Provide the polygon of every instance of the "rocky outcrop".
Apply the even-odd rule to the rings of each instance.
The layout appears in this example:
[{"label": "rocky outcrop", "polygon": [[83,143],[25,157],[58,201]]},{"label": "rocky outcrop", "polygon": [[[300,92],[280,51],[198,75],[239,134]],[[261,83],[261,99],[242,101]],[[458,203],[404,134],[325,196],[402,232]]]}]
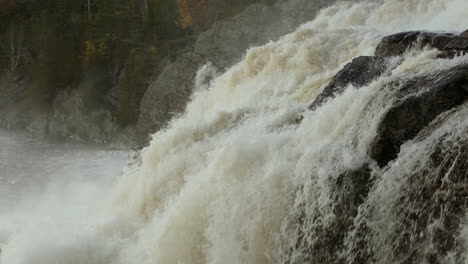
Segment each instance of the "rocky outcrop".
[{"label": "rocky outcrop", "polygon": [[109,141],[112,137],[116,135],[119,129],[111,112],[102,108],[93,108],[86,105],[83,94],[78,91],[66,91],[56,96],[50,117],[48,118],[46,126],[47,134],[60,137],[70,137],[78,140],[104,143]]},{"label": "rocky outcrop", "polygon": [[[402,144],[412,138],[440,114],[465,102],[468,95],[468,65],[464,65],[425,76],[420,76],[410,81],[399,84],[393,84],[393,86],[401,86],[397,92],[397,101],[391,107],[382,120],[372,145],[368,153],[380,166],[384,166],[396,157]],[[402,55],[405,51],[412,47],[422,47],[427,46],[449,52],[455,50],[453,42],[460,43],[464,41],[468,43],[468,39],[463,37],[465,33],[458,35],[450,33],[440,33],[421,31],[415,32],[406,32],[394,34],[383,38],[377,47],[374,56],[358,57],[353,60],[337,73],[330,83],[308,108],[313,110],[329,99],[344,91],[349,86],[362,87],[381,75],[387,68],[386,57]],[[455,51],[465,51],[460,48]]]},{"label": "rocky outcrop", "polygon": [[[402,144],[406,141],[411,139],[441,113],[466,102],[468,94],[468,65],[463,65],[426,76],[421,76],[403,84],[397,93],[398,100],[385,115],[379,127],[377,135],[370,149],[370,155],[379,165],[383,166],[396,157]],[[413,47],[428,47],[438,49],[449,54],[453,54],[468,51],[468,38],[466,38],[466,31],[461,34],[416,31],[399,33],[384,37],[376,48],[375,55],[382,57],[401,55],[407,50]]]},{"label": "rocky outcrop", "polygon": [[[464,240],[459,237],[465,217],[468,193],[468,63],[450,68],[435,70],[430,74],[424,74],[394,83],[387,83],[384,90],[391,90],[393,100],[388,100],[389,108],[379,121],[375,137],[368,147],[369,158],[366,164],[338,175],[331,175],[327,182],[330,210],[321,209],[298,216],[297,240],[294,246],[295,256],[290,263],[370,263],[381,258],[393,263],[443,263],[449,258],[455,263],[463,263]],[[387,57],[401,55],[410,47],[416,47],[419,37],[425,38],[425,45],[450,51],[449,44],[460,40],[463,36],[444,33],[410,33],[406,32],[385,37],[379,45],[375,57],[358,57],[343,68],[310,106],[313,111],[325,101],[344,91],[351,84],[358,88],[367,84],[385,72]]]},{"label": "rocky outcrop", "polygon": [[381,75],[386,69],[387,64],[385,59],[379,57],[369,56],[362,56],[354,59],[335,75],[329,83],[309,107],[309,109],[313,110],[320,106],[327,100],[341,93],[350,85],[360,87],[368,84],[373,80]]},{"label": "rocky outcrop", "polygon": [[[371,195],[374,200],[370,199],[361,204],[363,213],[354,219],[354,225],[348,232],[350,240],[357,240],[355,246],[349,249],[348,256],[363,256],[358,263],[367,263],[372,261],[372,255],[383,257],[393,262],[406,263],[442,263],[450,257],[455,263],[463,263],[464,240],[460,235],[462,224],[465,220],[466,208],[468,201],[468,131],[468,124],[466,118],[468,114],[468,105],[464,104],[441,115],[419,133],[404,152],[396,159],[396,163],[386,170],[382,178],[391,177],[401,182],[397,192],[393,192],[391,197],[376,192],[382,191],[377,188]],[[377,228],[377,222],[387,220],[385,224]],[[384,202],[388,207],[376,209]],[[376,240],[383,245],[375,246]]]},{"label": "rocky outcrop", "polygon": [[464,65],[433,74],[419,77],[409,82],[404,83],[397,93],[397,101],[384,116],[379,126],[376,137],[370,150],[370,156],[377,161],[380,166],[384,166],[396,157],[403,143],[413,138],[426,126],[440,114],[465,102],[468,97],[468,65]]},{"label": "rocky outcrop", "polygon": [[399,56],[403,54],[406,51],[412,48],[421,48],[426,46],[437,49],[444,52],[439,56],[448,58],[460,53],[465,53],[468,48],[468,39],[466,31],[460,34],[420,31],[412,31],[408,32],[404,32],[391,35],[383,38],[375,50],[375,55],[380,57]]},{"label": "rocky outcrop", "polygon": [[140,113],[137,125],[138,129],[138,144],[141,145],[145,144],[148,138],[150,131],[157,131],[165,126],[170,119],[175,115],[183,111],[192,91],[193,79],[198,69],[205,58],[192,51],[188,51],[177,57],[173,62],[168,64],[163,70],[156,81],[150,85],[143,98],[140,105]]}]

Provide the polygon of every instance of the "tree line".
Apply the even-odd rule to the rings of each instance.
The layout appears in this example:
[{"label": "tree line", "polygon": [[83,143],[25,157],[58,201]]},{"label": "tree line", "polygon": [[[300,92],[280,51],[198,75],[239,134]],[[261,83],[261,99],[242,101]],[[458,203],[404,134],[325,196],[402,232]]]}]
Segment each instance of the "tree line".
[{"label": "tree line", "polygon": [[89,105],[101,105],[103,96],[115,85],[121,85],[116,112],[119,122],[123,125],[131,124],[138,117],[138,105],[148,85],[155,77],[154,67],[158,61],[178,48],[170,43],[186,43],[194,40],[198,33],[207,29],[216,21],[233,15],[241,10],[247,5],[259,0],[0,0],[0,66],[3,72],[18,72],[27,76],[29,81],[28,94],[32,104],[43,107],[48,107],[57,94],[62,90],[75,88],[80,86],[87,91]]}]

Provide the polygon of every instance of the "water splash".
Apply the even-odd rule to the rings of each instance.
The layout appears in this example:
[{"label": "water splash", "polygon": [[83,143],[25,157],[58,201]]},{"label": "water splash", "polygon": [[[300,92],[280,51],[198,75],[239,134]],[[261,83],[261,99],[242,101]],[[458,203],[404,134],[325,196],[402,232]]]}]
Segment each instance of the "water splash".
[{"label": "water splash", "polygon": [[[467,21],[468,2],[456,0],[386,0],[338,3],[320,12],[314,20],[301,26],[294,32],[264,46],[250,49],[242,61],[211,81],[207,76],[217,76],[208,66],[199,75],[198,87],[184,114],[171,122],[167,128],[155,134],[149,147],[141,151],[141,162],[129,168],[113,191],[113,204],[106,212],[106,217],[112,219],[105,223],[97,221],[86,240],[73,233],[64,233],[59,239],[68,243],[66,248],[50,243],[51,247],[39,248],[45,255],[35,255],[35,259],[60,263],[74,263],[85,254],[98,257],[84,258],[91,263],[297,263],[310,261],[307,248],[322,242],[316,241],[318,226],[332,220],[335,214],[332,197],[335,191],[330,184],[338,175],[367,166],[373,176],[378,175],[382,180],[370,194],[368,203],[358,219],[373,223],[367,243],[374,243],[376,262],[383,263],[395,257],[387,246],[394,242],[381,240],[402,229],[397,218],[385,210],[399,202],[393,199],[409,179],[397,177],[410,170],[418,170],[429,162],[427,158],[434,139],[430,138],[417,143],[411,142],[404,146],[398,160],[384,170],[369,162],[368,148],[383,115],[395,100],[395,88],[391,88],[391,83],[468,62],[467,56],[451,60],[436,60],[438,52],[430,50],[415,51],[405,54],[403,62],[395,69],[389,68],[382,76],[365,87],[357,89],[351,86],[342,94],[313,111],[306,111],[307,107],[342,66],[358,55],[371,55],[380,38],[390,33],[415,29],[442,30],[462,30]],[[31,259],[24,256],[31,248],[21,245],[27,238],[15,237],[6,247],[2,260],[6,263],[28,263]],[[447,141],[460,139],[467,126],[463,110],[448,124],[459,127],[458,133],[448,133],[447,127],[440,128],[440,133],[446,133]],[[358,255],[353,240],[347,240],[342,254],[347,262],[356,261]],[[63,252],[78,252],[77,259],[62,260]],[[82,230],[81,226],[71,225],[66,230]],[[90,253],[84,253],[81,245],[89,246]],[[304,117],[300,125],[295,122],[300,115]],[[379,229],[379,225],[389,225],[388,229]]]}]

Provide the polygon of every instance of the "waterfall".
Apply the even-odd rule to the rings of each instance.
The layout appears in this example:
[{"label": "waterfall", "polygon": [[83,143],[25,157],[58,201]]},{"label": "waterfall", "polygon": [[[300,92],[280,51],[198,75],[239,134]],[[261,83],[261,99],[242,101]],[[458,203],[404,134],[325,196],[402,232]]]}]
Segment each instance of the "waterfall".
[{"label": "waterfall", "polygon": [[[340,2],[320,11],[315,18],[277,41],[249,49],[242,60],[223,73],[209,65],[202,68],[194,82],[197,86],[185,112],[171,121],[166,128],[154,134],[150,145],[142,150],[139,161],[127,168],[114,187],[102,191],[103,196],[112,198],[106,208],[89,214],[89,227],[75,226],[71,218],[60,226],[45,226],[41,235],[53,240],[42,239],[35,255],[27,251],[32,247],[21,248],[29,238],[28,233],[11,230],[11,238],[2,248],[2,264],[48,263],[231,264],[292,263],[401,263],[463,263],[467,251],[465,239],[468,226],[463,223],[447,224],[441,215],[424,215],[437,210],[423,203],[428,199],[432,205],[439,206],[438,213],[454,217],[465,213],[460,208],[440,205],[438,199],[448,201],[455,198],[451,188],[462,188],[460,181],[450,178],[451,169],[467,168],[467,152],[462,148],[468,144],[468,111],[466,104],[438,116],[427,129],[402,145],[397,157],[384,166],[379,166],[369,155],[369,148],[378,132],[379,125],[391,107],[398,103],[400,86],[392,85],[421,76],[430,76],[468,63],[468,56],[460,56],[450,60],[437,59],[438,51],[427,48],[410,51],[400,57],[390,58],[382,75],[362,87],[348,86],[345,91],[312,110],[307,108],[344,66],[357,56],[372,55],[381,38],[392,33],[412,30],[463,31],[468,24],[468,2],[464,0],[385,0],[375,1]],[[439,239],[456,232],[455,245],[441,245]],[[443,152],[447,160],[439,163],[434,160],[435,152]],[[439,174],[445,174],[443,189],[436,180]],[[358,183],[338,183],[346,180],[343,175],[349,175]],[[351,209],[350,199],[359,199],[357,208]],[[366,193],[365,197],[351,197],[356,190]],[[54,239],[68,242],[56,248]],[[440,192],[437,200],[427,193]]]}]

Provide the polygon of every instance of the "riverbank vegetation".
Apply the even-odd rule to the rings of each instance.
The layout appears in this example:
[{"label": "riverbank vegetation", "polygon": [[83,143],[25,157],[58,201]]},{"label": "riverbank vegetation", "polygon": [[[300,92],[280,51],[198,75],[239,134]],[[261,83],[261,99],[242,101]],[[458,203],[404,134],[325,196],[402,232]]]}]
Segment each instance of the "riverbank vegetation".
[{"label": "riverbank vegetation", "polygon": [[193,41],[199,33],[207,29],[216,21],[236,14],[247,5],[259,1],[253,0],[40,0],[0,0],[0,67],[2,72],[12,72],[28,79],[28,97],[34,106],[49,107],[57,95],[63,90],[80,88],[86,92],[90,106],[103,106],[105,96],[118,85],[115,103],[109,103],[114,109],[116,119],[123,126],[134,123],[138,116],[138,106],[147,86],[156,78],[158,71],[156,65],[173,52]]}]

